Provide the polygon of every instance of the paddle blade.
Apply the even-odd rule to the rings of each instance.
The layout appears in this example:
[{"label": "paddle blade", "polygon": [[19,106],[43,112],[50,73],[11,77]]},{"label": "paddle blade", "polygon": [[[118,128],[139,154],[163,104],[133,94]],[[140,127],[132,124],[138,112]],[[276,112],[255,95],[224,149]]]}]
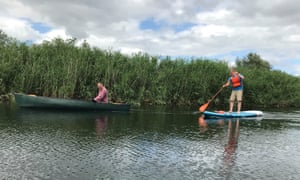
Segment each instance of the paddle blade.
[{"label": "paddle blade", "polygon": [[199,110],[200,112],[204,112],[207,108],[209,104],[209,102],[206,103],[201,106],[200,106]]}]

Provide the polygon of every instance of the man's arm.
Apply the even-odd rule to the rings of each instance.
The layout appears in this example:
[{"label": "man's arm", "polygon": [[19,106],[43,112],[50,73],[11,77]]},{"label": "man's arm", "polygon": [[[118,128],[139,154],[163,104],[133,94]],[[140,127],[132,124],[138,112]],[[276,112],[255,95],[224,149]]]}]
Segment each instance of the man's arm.
[{"label": "man's arm", "polygon": [[238,73],[239,77],[242,79],[244,79],[244,76],[242,74]]},{"label": "man's arm", "polygon": [[105,94],[105,93],[102,89],[100,92],[99,90],[98,96],[93,99],[97,101],[98,101],[102,99],[103,99],[103,98]]},{"label": "man's arm", "polygon": [[226,87],[230,85],[230,81],[229,80],[222,86],[225,87]]}]

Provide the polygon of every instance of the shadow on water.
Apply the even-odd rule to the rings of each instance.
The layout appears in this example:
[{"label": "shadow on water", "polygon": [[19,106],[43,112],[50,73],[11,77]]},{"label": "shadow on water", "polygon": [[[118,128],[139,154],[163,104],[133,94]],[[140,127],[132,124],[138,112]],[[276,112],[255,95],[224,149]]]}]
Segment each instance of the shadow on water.
[{"label": "shadow on water", "polygon": [[[3,106],[0,110],[0,114],[5,118],[9,119],[8,123],[13,121],[20,126],[32,126],[41,128],[44,127],[50,129],[63,129],[69,131],[74,131],[94,133],[104,135],[107,131],[112,132],[111,136],[125,135],[129,133],[149,133],[176,134],[176,136],[182,136],[194,138],[209,138],[210,136],[222,131],[224,124],[228,122],[228,119],[210,120],[203,120],[191,111],[180,111],[177,109],[163,109],[159,107],[149,107],[142,109],[134,109],[129,112],[101,112],[69,111],[24,109],[11,106]],[[272,129],[274,130],[284,128],[289,122],[293,122],[293,119],[285,119],[285,121],[276,121],[276,117],[281,120],[280,116],[274,116],[274,113],[268,113],[261,122],[260,120],[242,119],[241,122],[244,128],[255,128]],[[300,119],[290,114],[286,117],[294,117]]]},{"label": "shadow on water", "polygon": [[92,134],[96,133],[98,135],[103,136],[107,128],[109,122],[116,121],[121,121],[129,114],[125,112],[84,112],[78,111],[80,112],[60,111],[36,110],[26,109],[17,109],[15,113],[15,120],[18,121],[19,125],[30,127],[47,128],[48,130],[55,129],[61,129],[65,131],[78,132],[77,134],[80,134],[80,132],[85,133],[84,136],[92,133]]},{"label": "shadow on water", "polygon": [[1,105],[0,110],[0,115],[1,119],[0,124],[0,129],[1,126],[7,130],[10,130],[21,133],[36,133],[43,134],[41,133],[54,134],[60,132],[69,133],[69,135],[82,136],[82,137],[86,136],[95,137],[95,135],[100,137],[104,135],[110,122],[114,125],[113,121],[121,121],[127,118],[129,113],[127,112],[106,112],[84,111],[68,111],[37,109],[23,108],[19,108],[15,106]]}]

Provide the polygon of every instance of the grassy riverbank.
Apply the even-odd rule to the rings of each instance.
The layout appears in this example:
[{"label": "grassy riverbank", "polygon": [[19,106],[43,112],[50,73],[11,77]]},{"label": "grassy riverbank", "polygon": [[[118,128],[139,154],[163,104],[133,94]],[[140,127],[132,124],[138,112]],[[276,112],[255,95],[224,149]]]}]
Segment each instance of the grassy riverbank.
[{"label": "grassy riverbank", "polygon": [[[168,57],[160,58],[141,53],[128,56],[115,51],[103,50],[91,46],[86,42],[78,46],[75,39],[62,40],[58,38],[51,41],[45,41],[41,44],[27,45],[7,36],[0,30],[0,94],[6,94],[12,92],[19,92],[35,94],[45,96],[65,98],[76,98],[89,100],[97,94],[96,84],[99,80],[106,86],[109,91],[110,100],[116,102],[127,102],[133,104],[144,104],[189,105],[206,102],[222,85],[227,79],[229,75],[229,70],[226,62],[222,61],[201,58],[199,59],[188,60],[180,59],[172,60]],[[250,68],[244,65],[240,65],[236,69],[245,76],[245,80],[244,103],[268,107],[269,106],[300,106],[300,78],[286,74],[286,73],[270,69]],[[227,104],[230,92],[230,88],[226,88],[213,103],[218,104]]]}]

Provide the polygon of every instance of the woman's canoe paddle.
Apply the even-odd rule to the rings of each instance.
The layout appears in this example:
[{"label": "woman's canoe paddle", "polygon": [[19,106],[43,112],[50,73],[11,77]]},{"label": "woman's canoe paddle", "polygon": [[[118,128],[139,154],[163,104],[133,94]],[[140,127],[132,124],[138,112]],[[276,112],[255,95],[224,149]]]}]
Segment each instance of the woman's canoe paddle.
[{"label": "woman's canoe paddle", "polygon": [[208,101],[208,102],[204,104],[199,107],[199,111],[202,113],[206,110],[210,102],[221,92],[224,87],[222,86],[216,94],[209,100]]}]

